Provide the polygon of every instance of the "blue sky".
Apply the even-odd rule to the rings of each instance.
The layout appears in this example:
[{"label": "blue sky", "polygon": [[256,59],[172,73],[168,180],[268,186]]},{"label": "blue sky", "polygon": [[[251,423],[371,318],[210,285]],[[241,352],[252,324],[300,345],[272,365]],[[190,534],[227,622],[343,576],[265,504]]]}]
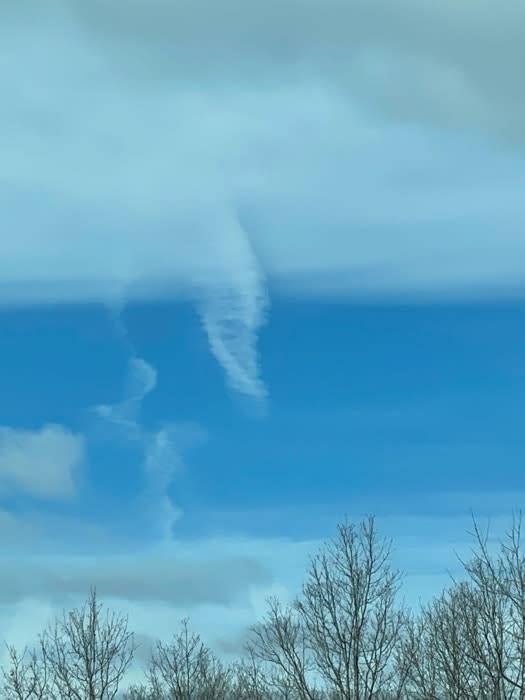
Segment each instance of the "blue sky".
[{"label": "blue sky", "polygon": [[151,0],[3,4],[0,13],[2,112],[0,116],[0,538],[6,563],[0,576],[0,616],[5,637],[29,642],[58,607],[81,599],[93,582],[107,601],[130,611],[132,624],[144,638],[169,635],[186,613],[213,646],[225,653],[239,648],[247,627],[264,611],[264,598],[273,592],[287,600],[297,591],[307,559],[341,519],[376,512],[382,531],[396,542],[396,561],[407,573],[406,592],[412,602],[439,589],[457,563],[452,550],[466,551],[470,512],[491,517],[498,531],[523,502],[525,347],[525,156],[525,102],[516,64],[524,59],[522,4],[441,3],[432,7],[415,0],[382,4],[378,13],[363,0],[298,3],[284,0],[278,13],[272,3]]},{"label": "blue sky", "polygon": [[289,302],[277,299],[259,339],[261,372],[270,391],[264,410],[256,410],[225,387],[223,372],[211,354],[198,316],[189,304],[169,302],[130,305],[117,320],[111,311],[99,305],[6,310],[2,313],[3,423],[16,430],[37,430],[50,423],[84,436],[87,445],[78,492],[70,502],[47,504],[12,493],[14,508],[57,509],[88,520],[100,521],[140,543],[151,523],[129,515],[147,487],[142,443],[113,428],[95,414],[94,407],[120,403],[126,391],[130,350],[155,368],[158,385],[140,401],[140,424],[150,433],[169,425],[180,452],[166,493],[183,515],[173,530],[177,537],[192,538],[217,534],[307,537],[324,535],[327,523],[357,508],[392,513],[449,515],[453,510],[446,497],[462,492],[461,513],[469,512],[471,493],[520,491],[524,453],[520,406],[524,388],[523,335],[525,307],[520,302],[409,304]]},{"label": "blue sky", "polygon": [[[210,355],[199,319],[189,305],[169,303],[130,306],[122,316],[137,352],[156,368],[159,386],[142,403],[142,422],[153,429],[161,423],[180,423],[180,433],[195,431],[195,445],[189,463],[172,485],[173,498],[190,513],[194,507],[227,512],[298,504],[345,509],[345,501],[357,492],[373,499],[375,494],[519,488],[523,455],[520,408],[525,378],[523,368],[524,306],[519,303],[410,305],[289,303],[277,301],[259,341],[262,371],[272,394],[264,415],[244,406],[225,389],[221,369]],[[128,351],[110,313],[101,306],[4,311],[2,354],[4,400],[1,418],[4,425],[35,429],[46,423],[67,425],[70,430],[90,433],[91,468],[112,497],[124,499],[141,488],[140,456],[125,443],[103,434],[91,410],[97,404],[119,402],[126,383]]]}]

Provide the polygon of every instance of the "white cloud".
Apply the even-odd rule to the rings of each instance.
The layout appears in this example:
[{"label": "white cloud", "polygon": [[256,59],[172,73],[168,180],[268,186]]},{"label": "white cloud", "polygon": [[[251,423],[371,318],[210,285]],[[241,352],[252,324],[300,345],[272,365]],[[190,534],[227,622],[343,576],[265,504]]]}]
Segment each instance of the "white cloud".
[{"label": "white cloud", "polygon": [[227,261],[228,280],[219,284],[208,286],[204,291],[203,299],[199,305],[203,325],[208,337],[211,351],[224,369],[231,387],[243,394],[260,400],[265,397],[266,391],[259,374],[257,351],[257,334],[264,321],[268,302],[263,275],[246,234],[237,221],[233,219],[225,222],[225,226],[217,231],[218,245],[221,250],[221,258]]},{"label": "white cloud", "polygon": [[20,492],[44,499],[70,499],[75,493],[76,476],[84,458],[84,441],[82,436],[71,432],[63,426],[50,424],[36,430],[15,429],[8,427],[0,427],[0,490]]},{"label": "white cloud", "polygon": [[155,368],[142,358],[135,355],[129,359],[128,385],[125,400],[112,405],[98,405],[94,409],[99,416],[125,429],[129,437],[140,440],[141,434],[139,422],[142,400],[155,389],[157,382],[157,374]]},{"label": "white cloud", "polygon": [[154,367],[138,356],[130,359],[130,370],[128,391],[132,400],[140,401],[155,389],[157,382],[157,373]]},{"label": "white cloud", "polygon": [[173,534],[173,527],[175,523],[181,516],[181,512],[173,503],[169,495],[168,490],[174,479],[176,473],[182,469],[183,461],[169,426],[144,434],[144,467],[148,480],[148,488],[144,494],[144,498],[150,511],[156,527],[158,536],[164,539],[170,540]]}]

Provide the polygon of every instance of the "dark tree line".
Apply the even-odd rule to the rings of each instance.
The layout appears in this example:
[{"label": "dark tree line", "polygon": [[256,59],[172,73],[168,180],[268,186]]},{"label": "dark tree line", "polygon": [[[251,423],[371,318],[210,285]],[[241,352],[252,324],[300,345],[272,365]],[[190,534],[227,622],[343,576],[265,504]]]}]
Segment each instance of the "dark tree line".
[{"label": "dark tree line", "polygon": [[266,616],[252,628],[243,659],[225,665],[190,628],[186,619],[169,644],[158,641],[153,648],[142,684],[122,690],[137,647],[126,616],[103,611],[94,589],[82,608],[65,613],[42,633],[35,647],[21,652],[8,646],[8,664],[3,670],[3,699],[17,700],[179,700],[525,700],[525,561],[521,549],[521,517],[514,518],[508,533],[495,552],[488,547],[488,535],[474,522],[472,555],[463,565],[465,575],[418,611],[410,611],[399,599],[402,576],[391,566],[391,543],[378,535],[373,516],[357,524],[346,522],[338,527],[336,536],[311,559],[300,594],[287,606],[275,598],[268,600]]}]

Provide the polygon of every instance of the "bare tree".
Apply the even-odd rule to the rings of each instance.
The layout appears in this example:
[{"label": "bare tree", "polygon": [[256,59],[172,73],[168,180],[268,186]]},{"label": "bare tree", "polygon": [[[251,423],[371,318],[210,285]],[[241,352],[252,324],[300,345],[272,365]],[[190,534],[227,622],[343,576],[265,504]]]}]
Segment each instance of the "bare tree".
[{"label": "bare tree", "polygon": [[401,697],[403,690],[395,665],[395,652],[401,643],[406,614],[395,605],[401,576],[390,565],[391,546],[389,542],[378,538],[374,518],[369,517],[356,526],[347,522],[338,526],[337,537],[326,545],[311,562],[306,582],[296,605],[306,636],[308,647],[314,660],[316,670],[341,700],[367,700],[378,697],[379,692],[390,697]]},{"label": "bare tree", "polygon": [[[493,547],[475,520],[472,556],[463,564],[466,576],[421,608],[418,615],[410,614],[396,602],[401,575],[390,566],[391,543],[378,537],[374,519],[370,517],[355,525],[345,522],[337,528],[337,536],[312,557],[300,595],[288,606],[271,597],[264,619],[252,628],[246,658],[229,666],[223,664],[189,627],[186,619],[171,643],[156,642],[144,683],[127,689],[125,700],[525,700],[525,558],[521,548],[521,516],[515,517],[505,539]],[[136,648],[126,617],[107,613],[103,618],[94,588],[84,606],[59,618],[41,635],[38,649],[20,653],[8,646],[9,664],[3,673],[2,696],[9,700],[114,700]]]},{"label": "bare tree", "polygon": [[495,700],[506,700],[510,698],[525,699],[525,560],[521,548],[521,514],[514,517],[510,529],[496,551],[491,553],[489,546],[489,530],[483,531],[474,519],[474,530],[475,546],[472,558],[463,564],[468,578],[470,596],[465,596],[463,607],[465,621],[468,631],[468,647],[472,662],[482,669],[486,677],[485,683],[490,682],[491,697]]},{"label": "bare tree", "polygon": [[408,667],[408,680],[406,687],[408,697],[429,700],[438,700],[442,698],[449,700],[481,700],[494,697],[489,689],[493,686],[491,680],[478,664],[473,663],[471,649],[473,641],[471,637],[472,629],[479,611],[472,591],[466,581],[451,587],[423,608],[418,618],[411,620],[410,631],[405,640],[405,652],[411,656],[411,662]]},{"label": "bare tree", "polygon": [[408,697],[431,699],[445,698],[453,700],[512,700],[525,698],[524,674],[525,670],[525,561],[521,551],[521,517],[515,518],[505,540],[493,551],[489,546],[488,528],[484,533],[474,519],[474,545],[471,558],[463,562],[466,579],[458,582],[422,610],[418,620],[413,620],[405,646],[405,653],[413,658],[409,674]]},{"label": "bare tree", "polygon": [[182,623],[182,629],[174,638],[170,645],[158,641],[152,655],[147,677],[149,687],[157,700],[227,700],[230,690],[231,670],[225,667],[201,640],[199,635],[190,633],[187,618]]},{"label": "bare tree", "polygon": [[252,649],[259,659],[273,666],[289,684],[299,700],[315,700],[323,695],[318,685],[321,680],[325,695],[340,700],[369,700],[381,697],[401,698],[408,671],[401,663],[401,645],[406,626],[406,613],[395,604],[401,576],[390,567],[390,543],[378,538],[373,517],[369,517],[356,526],[346,522],[338,527],[337,537],[322,548],[318,555],[312,559],[301,594],[291,607],[285,608],[275,599],[269,600],[269,610],[263,623],[253,628]]},{"label": "bare tree", "polygon": [[107,611],[103,619],[101,612],[102,605],[97,601],[96,590],[92,588],[88,601],[80,608],[65,614],[43,633],[40,638],[41,654],[48,678],[48,697],[58,700],[113,700],[116,696],[122,680],[132,661],[135,649],[133,634],[128,631],[128,622],[127,617]]},{"label": "bare tree", "polygon": [[21,655],[13,646],[9,646],[8,651],[10,664],[7,669],[3,668],[3,697],[7,700],[45,700],[48,696],[47,691],[48,682],[46,665],[43,659],[39,657],[36,651],[25,648]]},{"label": "bare tree", "polygon": [[248,647],[248,657],[234,664],[232,668],[232,680],[229,700],[273,700],[278,700],[275,694],[271,694],[271,682],[252,650]]},{"label": "bare tree", "polygon": [[153,689],[143,684],[136,684],[129,687],[123,694],[123,700],[157,700],[157,697],[154,693]]},{"label": "bare tree", "polygon": [[282,605],[276,597],[268,599],[268,610],[262,623],[252,627],[252,638],[247,647],[254,657],[270,666],[268,682],[274,693],[283,698],[289,698],[293,695],[301,700],[316,700],[318,693],[314,679],[314,666],[308,644],[302,619],[296,610]]}]

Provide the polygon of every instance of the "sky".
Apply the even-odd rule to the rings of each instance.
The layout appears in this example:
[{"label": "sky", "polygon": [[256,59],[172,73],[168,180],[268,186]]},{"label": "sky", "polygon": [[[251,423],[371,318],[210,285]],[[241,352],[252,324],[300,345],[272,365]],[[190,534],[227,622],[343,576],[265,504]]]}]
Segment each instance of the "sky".
[{"label": "sky", "polygon": [[346,0],[215,1],[145,0],[3,0],[0,9],[0,364],[2,399],[0,403],[0,628],[6,641],[30,643],[54,613],[83,599],[94,583],[106,604],[130,613],[130,624],[144,640],[169,637],[184,616],[220,654],[238,654],[249,626],[263,614],[269,594],[290,601],[298,591],[310,555],[335,532],[336,523],[375,512],[381,532],[394,540],[394,563],[405,572],[405,596],[413,604],[437,592],[459,568],[454,552],[468,552],[471,510],[501,531],[523,503],[525,352],[525,102],[518,67],[525,59],[523,3]]}]

